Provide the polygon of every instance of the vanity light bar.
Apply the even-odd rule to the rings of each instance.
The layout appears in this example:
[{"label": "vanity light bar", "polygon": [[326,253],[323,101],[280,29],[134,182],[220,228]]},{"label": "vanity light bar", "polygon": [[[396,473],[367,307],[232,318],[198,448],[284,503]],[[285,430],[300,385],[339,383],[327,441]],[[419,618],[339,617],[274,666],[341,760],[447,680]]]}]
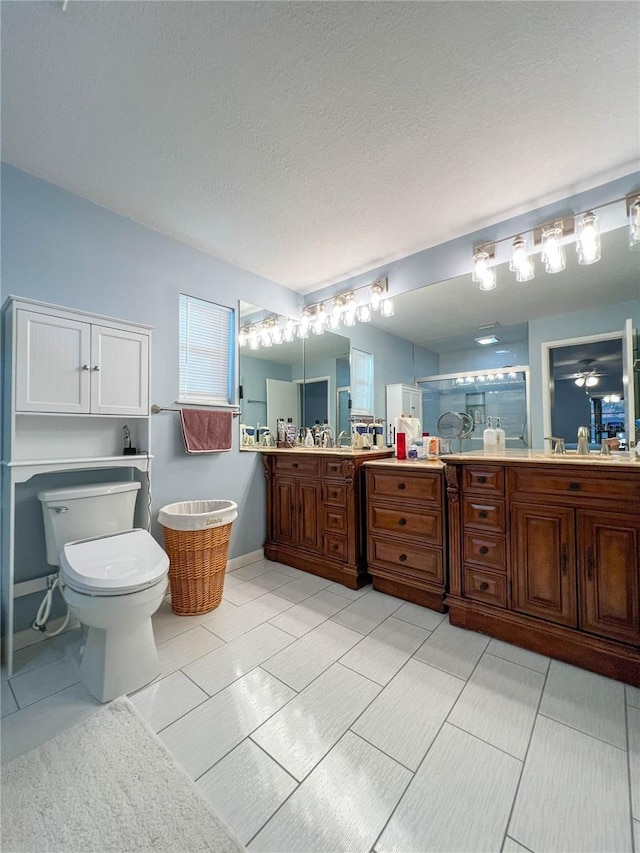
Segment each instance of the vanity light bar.
[{"label": "vanity light bar", "polygon": [[[545,271],[552,274],[562,271],[566,267],[565,246],[575,233],[575,241],[579,264],[584,265],[595,263],[601,258],[599,220],[594,211],[625,201],[629,225],[629,249],[640,251],[640,191],[612,200],[592,209],[584,211],[533,228],[533,245],[541,247],[541,255],[545,265]],[[534,264],[527,249],[527,241],[522,233],[474,247],[472,278],[481,291],[493,290],[496,286],[495,271],[491,262],[495,257],[495,245],[512,240],[511,271],[516,273],[516,282],[526,282],[534,278]]]}]

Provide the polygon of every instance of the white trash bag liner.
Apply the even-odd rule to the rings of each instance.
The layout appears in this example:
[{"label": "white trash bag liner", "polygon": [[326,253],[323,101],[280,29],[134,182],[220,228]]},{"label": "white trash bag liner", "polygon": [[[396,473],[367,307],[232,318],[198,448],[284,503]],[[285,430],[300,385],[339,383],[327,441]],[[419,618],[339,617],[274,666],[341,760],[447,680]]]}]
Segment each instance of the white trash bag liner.
[{"label": "white trash bag liner", "polygon": [[159,523],[165,527],[175,530],[198,530],[232,523],[237,517],[237,504],[229,500],[199,500],[197,501],[185,501],[166,505],[159,510],[158,517]]}]

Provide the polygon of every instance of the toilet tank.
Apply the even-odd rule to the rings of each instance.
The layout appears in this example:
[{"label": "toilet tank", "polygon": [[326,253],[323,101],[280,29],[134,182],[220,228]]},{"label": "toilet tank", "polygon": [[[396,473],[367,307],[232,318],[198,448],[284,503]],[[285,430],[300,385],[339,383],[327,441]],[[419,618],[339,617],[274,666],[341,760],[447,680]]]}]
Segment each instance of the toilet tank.
[{"label": "toilet tank", "polygon": [[39,491],[38,496],[42,506],[46,545],[47,563],[55,566],[59,565],[59,554],[65,544],[71,541],[121,532],[132,529],[137,492],[141,484],[136,481],[117,481]]}]

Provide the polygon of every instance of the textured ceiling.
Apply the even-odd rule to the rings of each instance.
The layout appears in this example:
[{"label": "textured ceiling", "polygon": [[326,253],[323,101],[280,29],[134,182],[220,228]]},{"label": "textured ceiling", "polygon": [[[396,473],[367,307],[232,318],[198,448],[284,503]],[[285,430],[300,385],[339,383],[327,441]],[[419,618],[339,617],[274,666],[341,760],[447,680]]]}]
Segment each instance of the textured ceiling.
[{"label": "textured ceiling", "polygon": [[640,3],[630,2],[88,2],[71,0],[64,13],[60,2],[2,2],[2,147],[4,160],[119,213],[301,292],[313,289],[633,171],[638,164],[638,41]]}]

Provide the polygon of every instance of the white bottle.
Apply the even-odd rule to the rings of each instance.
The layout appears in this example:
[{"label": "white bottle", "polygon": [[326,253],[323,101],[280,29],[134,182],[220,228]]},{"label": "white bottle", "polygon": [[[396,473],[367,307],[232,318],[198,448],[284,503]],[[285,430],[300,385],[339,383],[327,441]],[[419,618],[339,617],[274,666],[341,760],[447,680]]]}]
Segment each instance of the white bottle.
[{"label": "white bottle", "polygon": [[491,417],[487,417],[487,426],[483,433],[483,447],[484,451],[496,452],[498,448],[497,445],[497,436],[496,431],[493,427]]},{"label": "white bottle", "polygon": [[497,448],[499,452],[503,452],[506,448],[506,435],[505,431],[501,426],[501,422],[500,418],[496,418],[496,426],[495,430],[496,434],[496,442]]},{"label": "white bottle", "polygon": [[314,438],[310,428],[307,428],[305,437],[304,441],[304,445],[308,447],[314,447]]}]

